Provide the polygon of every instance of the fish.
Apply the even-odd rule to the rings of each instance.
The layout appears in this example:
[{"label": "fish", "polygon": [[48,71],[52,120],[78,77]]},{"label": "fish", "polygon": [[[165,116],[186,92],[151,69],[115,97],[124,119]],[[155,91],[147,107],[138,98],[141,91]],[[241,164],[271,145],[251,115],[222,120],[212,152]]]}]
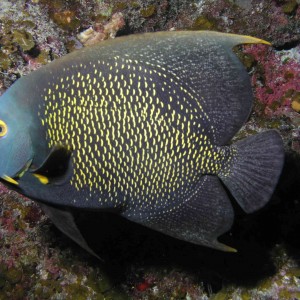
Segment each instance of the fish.
[{"label": "fish", "polygon": [[232,143],[233,138],[249,117],[253,103],[253,93],[248,73],[232,49],[241,44],[271,44],[255,37],[208,31],[176,31],[138,34],[120,37],[78,50],[62,57],[17,80],[0,98],[0,177],[2,182],[22,194],[38,202],[58,228],[92,254],[97,255],[89,246],[77,225],[73,211],[97,211],[114,213],[129,220],[184,241],[224,251],[236,250],[218,241],[219,236],[230,230],[234,220],[233,198],[245,213],[251,213],[265,206],[271,198],[280,176],[284,160],[284,151],[282,138],[276,130],[268,130]]}]

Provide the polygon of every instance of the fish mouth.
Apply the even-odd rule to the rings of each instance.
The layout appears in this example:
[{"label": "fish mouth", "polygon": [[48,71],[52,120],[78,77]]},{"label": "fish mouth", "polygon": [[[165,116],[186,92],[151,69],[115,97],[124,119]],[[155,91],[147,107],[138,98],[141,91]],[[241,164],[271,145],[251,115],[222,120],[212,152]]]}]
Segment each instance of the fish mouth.
[{"label": "fish mouth", "polygon": [[7,182],[12,184],[15,185],[19,185],[19,184],[18,180],[28,171],[31,166],[32,162],[33,159],[29,159],[25,164],[15,175],[11,176],[5,175],[7,174],[2,174],[0,177]]}]

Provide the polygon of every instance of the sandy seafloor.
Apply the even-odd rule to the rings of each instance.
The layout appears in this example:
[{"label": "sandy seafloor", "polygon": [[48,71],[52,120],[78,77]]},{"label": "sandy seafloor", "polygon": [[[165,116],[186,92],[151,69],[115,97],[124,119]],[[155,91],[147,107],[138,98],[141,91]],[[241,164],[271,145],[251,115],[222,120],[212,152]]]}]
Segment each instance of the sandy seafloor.
[{"label": "sandy seafloor", "polygon": [[0,0],[0,93],[4,92],[14,81],[55,59],[79,48],[121,35],[164,30],[210,30],[251,35],[271,41],[273,47],[255,45],[239,48],[237,52],[249,72],[255,95],[253,111],[248,122],[237,135],[236,139],[270,128],[276,128],[283,136],[286,153],[286,163],[277,188],[269,204],[257,213],[247,215],[238,210],[233,228],[220,239],[224,242],[238,249],[238,253],[225,253],[179,241],[119,218],[105,215],[94,217],[92,213],[77,219],[89,242],[106,261],[101,262],[87,253],[57,230],[36,204],[1,185],[0,190],[0,299],[205,299],[300,299],[300,238],[300,77],[300,0],[281,0],[247,1],[240,0],[208,1],[190,1],[168,0],[154,1],[60,0],[48,1],[44,0],[18,1]]}]

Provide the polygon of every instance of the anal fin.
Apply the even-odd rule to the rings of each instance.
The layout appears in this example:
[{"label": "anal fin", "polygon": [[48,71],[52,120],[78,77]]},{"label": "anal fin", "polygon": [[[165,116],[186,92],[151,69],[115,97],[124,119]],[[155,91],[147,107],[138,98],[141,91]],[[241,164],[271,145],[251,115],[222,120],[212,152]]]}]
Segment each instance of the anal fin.
[{"label": "anal fin", "polygon": [[150,218],[149,216],[144,220],[141,218],[127,217],[131,220],[146,226],[179,239],[187,241],[196,244],[218,249],[223,251],[236,252],[236,250],[217,241],[217,239],[220,235],[228,231],[231,227],[233,222],[234,214],[232,206],[226,192],[223,187],[219,179],[215,176],[206,175],[201,177],[192,194],[188,199],[183,199],[180,205],[165,212],[161,211],[157,211]]}]

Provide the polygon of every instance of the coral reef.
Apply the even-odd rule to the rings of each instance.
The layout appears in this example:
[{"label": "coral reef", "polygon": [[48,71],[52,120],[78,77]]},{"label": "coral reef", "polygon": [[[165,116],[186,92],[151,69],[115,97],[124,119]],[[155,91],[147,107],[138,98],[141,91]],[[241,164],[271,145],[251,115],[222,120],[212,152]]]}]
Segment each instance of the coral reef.
[{"label": "coral reef", "polygon": [[237,135],[236,139],[270,128],[277,128],[283,137],[286,149],[286,164],[277,189],[270,204],[258,213],[246,216],[237,207],[235,223],[231,231],[222,237],[222,241],[238,249],[238,254],[223,253],[178,241],[134,224],[109,216],[80,216],[78,223],[99,255],[104,258],[104,262],[100,262],[81,249],[58,231],[35,203],[0,185],[0,299],[223,299],[300,299],[300,245],[299,241],[300,221],[300,59],[300,6],[297,0],[215,0],[190,1],[166,0],[159,1],[89,0],[52,1],[40,0],[13,1],[0,0],[0,93],[7,89],[16,79],[61,56],[82,47],[124,34],[162,30],[199,29],[213,30],[252,35],[269,40],[275,47],[256,45],[239,47],[236,51],[247,68],[251,77],[256,100],[249,121]]},{"label": "coral reef", "polygon": [[[276,114],[281,115],[292,106],[297,112],[297,104],[299,100],[300,84],[300,65],[299,61],[300,53],[300,47],[296,47],[291,50],[277,52],[270,48],[262,47],[258,45],[254,45],[250,47],[246,47],[244,54],[252,56],[253,62],[257,62],[252,77],[252,82],[255,92],[255,96],[259,102],[260,106],[264,113],[271,116],[271,115]],[[258,108],[255,112],[259,112]]]}]

